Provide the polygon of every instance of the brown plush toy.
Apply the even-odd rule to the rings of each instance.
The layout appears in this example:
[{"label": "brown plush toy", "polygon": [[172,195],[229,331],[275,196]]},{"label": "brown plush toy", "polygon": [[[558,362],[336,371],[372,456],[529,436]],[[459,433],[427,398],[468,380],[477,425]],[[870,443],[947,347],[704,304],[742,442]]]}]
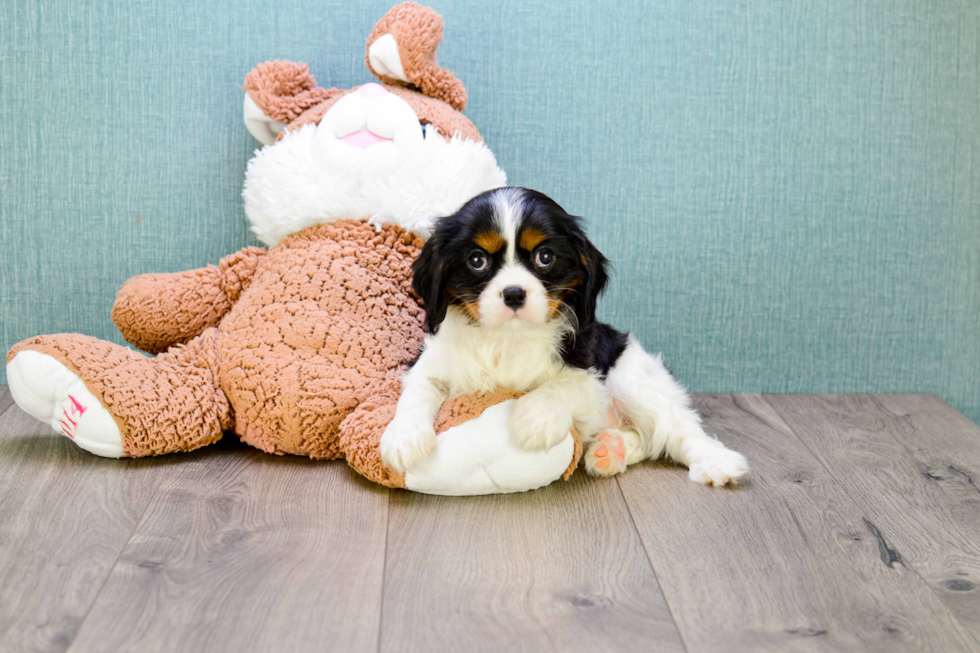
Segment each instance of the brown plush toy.
[{"label": "brown plush toy", "polygon": [[572,472],[582,451],[574,435],[547,452],[523,452],[510,445],[508,419],[515,392],[450,399],[439,416],[436,453],[401,477],[382,467],[377,444],[396,407],[401,371],[421,350],[423,313],[410,287],[411,266],[434,222],[480,192],[506,184],[504,175],[473,124],[460,112],[468,99],[462,83],[436,63],[435,50],[443,35],[439,14],[410,2],[394,7],[376,26],[368,41],[367,65],[381,81],[346,90],[318,88],[305,65],[282,62],[263,63],[246,76],[244,119],[248,129],[264,146],[249,164],[242,197],[253,231],[269,248],[250,247],[222,259],[219,265],[182,273],[141,275],[126,282],[118,293],[111,317],[127,341],[156,357],[147,357],[125,347],[77,334],[41,336],[16,344],[7,355],[8,382],[17,405],[94,454],[111,457],[139,457],[191,450],[213,443],[229,430],[251,445],[270,453],[346,460],[357,472],[381,484],[443,494],[473,494],[533,489]]}]

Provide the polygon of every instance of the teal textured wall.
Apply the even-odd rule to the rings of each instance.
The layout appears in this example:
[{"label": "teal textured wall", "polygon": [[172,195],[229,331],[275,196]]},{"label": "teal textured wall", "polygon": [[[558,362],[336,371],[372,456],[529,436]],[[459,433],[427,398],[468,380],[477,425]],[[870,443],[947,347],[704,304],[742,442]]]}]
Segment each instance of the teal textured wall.
[{"label": "teal textured wall", "polygon": [[[616,325],[633,330],[650,348],[662,350],[680,379],[698,391],[835,392],[936,392],[977,422],[980,416],[980,4],[973,0],[734,0],[690,2],[432,1],[448,24],[439,60],[463,79],[470,91],[470,115],[515,183],[538,188],[592,221],[594,238],[619,269],[602,310]],[[116,288],[131,275],[203,266],[251,243],[238,197],[246,163],[256,145],[241,124],[241,80],[255,63],[276,58],[308,62],[321,85],[346,87],[370,80],[363,62],[365,37],[391,1],[309,0],[55,2],[6,0],[0,11],[0,347],[39,333],[77,331],[122,342],[108,316]]]}]

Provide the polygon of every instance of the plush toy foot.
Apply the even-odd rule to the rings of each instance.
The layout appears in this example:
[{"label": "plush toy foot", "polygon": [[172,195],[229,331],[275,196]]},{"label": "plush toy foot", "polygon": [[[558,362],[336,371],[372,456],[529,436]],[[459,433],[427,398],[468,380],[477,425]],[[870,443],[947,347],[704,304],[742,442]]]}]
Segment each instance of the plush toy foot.
[{"label": "plush toy foot", "polygon": [[89,390],[80,378],[51,356],[36,351],[26,350],[18,353],[6,365],[8,383],[13,398],[20,408],[37,419],[51,425],[54,430],[71,439],[81,448],[95,455],[112,458],[120,458],[123,454],[123,444],[119,428],[112,416]]},{"label": "plush toy foot", "polygon": [[588,473],[597,476],[613,476],[626,470],[627,464],[625,439],[623,433],[617,429],[607,429],[599,434],[596,440],[591,443],[584,457],[585,466]]},{"label": "plush toy foot", "polygon": [[704,442],[699,442],[693,447],[694,451],[690,457],[689,479],[704,485],[719,487],[735,483],[748,472],[748,464],[744,456],[725,447],[719,442],[710,438],[704,438]]},{"label": "plush toy foot", "polygon": [[577,434],[568,431],[554,447],[546,450],[526,451],[513,442],[509,426],[519,392],[503,389],[488,393],[465,395],[451,399],[443,405],[435,421],[436,440],[434,450],[402,474],[383,464],[379,446],[382,439],[400,435],[401,427],[395,423],[399,386],[396,378],[359,407],[340,424],[340,445],[348,462],[354,470],[371,480],[385,485],[430,494],[457,496],[519,492],[540,488],[573,473],[582,454],[581,443]]},{"label": "plush toy foot", "polygon": [[223,430],[231,427],[230,407],[217,382],[217,329],[209,328],[186,344],[174,347],[154,358],[148,358],[125,347],[79,334],[59,334],[35,337],[16,344],[7,354],[7,369],[12,396],[25,411],[72,439],[81,447],[97,455],[111,457],[141,457],[179,451],[189,451],[220,439]]},{"label": "plush toy foot", "polygon": [[542,487],[562,477],[575,459],[576,440],[569,434],[555,446],[547,450],[525,451],[512,443],[508,426],[515,401],[508,400],[489,407],[478,417],[452,427],[438,434],[436,448],[432,454],[411,468],[404,476],[405,488],[419,492],[446,495],[471,495],[520,492]]}]

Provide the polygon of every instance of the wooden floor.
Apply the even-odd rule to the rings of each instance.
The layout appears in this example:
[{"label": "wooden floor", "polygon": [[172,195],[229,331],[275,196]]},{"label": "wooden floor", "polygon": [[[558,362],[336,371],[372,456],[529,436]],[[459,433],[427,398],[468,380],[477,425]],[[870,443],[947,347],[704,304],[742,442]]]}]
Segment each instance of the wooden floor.
[{"label": "wooden floor", "polygon": [[696,398],[710,431],[749,458],[752,480],[737,489],[713,490],[689,482],[682,468],[649,462],[615,480],[595,480],[578,472],[573,480],[521,495],[463,498],[432,497],[371,486],[343,464],[273,457],[229,441],[192,454],[129,462],[92,457],[12,406],[7,388],[0,388],[0,650],[91,651],[797,651],[980,651],[980,428],[932,395],[820,396],[701,395]]}]

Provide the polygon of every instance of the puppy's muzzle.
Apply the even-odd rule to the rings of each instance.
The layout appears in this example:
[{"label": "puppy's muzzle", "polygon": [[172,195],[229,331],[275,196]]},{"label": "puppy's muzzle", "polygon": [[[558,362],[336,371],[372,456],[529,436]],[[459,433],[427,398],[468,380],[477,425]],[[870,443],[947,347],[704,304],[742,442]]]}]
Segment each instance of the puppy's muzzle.
[{"label": "puppy's muzzle", "polygon": [[505,306],[515,311],[519,309],[524,305],[526,298],[526,292],[524,288],[516,286],[512,286],[504,289],[501,294]]}]

